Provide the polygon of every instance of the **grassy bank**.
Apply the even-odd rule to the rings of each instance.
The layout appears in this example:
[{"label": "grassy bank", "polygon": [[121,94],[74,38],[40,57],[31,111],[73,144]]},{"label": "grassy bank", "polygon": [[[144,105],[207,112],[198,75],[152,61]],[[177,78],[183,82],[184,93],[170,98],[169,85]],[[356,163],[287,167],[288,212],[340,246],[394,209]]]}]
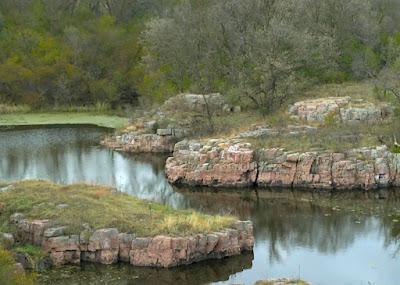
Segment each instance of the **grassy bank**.
[{"label": "grassy bank", "polygon": [[[0,224],[7,228],[7,222],[11,214],[17,212],[24,213],[29,219],[50,219],[57,222],[57,224],[67,226],[70,233],[79,233],[83,228],[83,224],[89,224],[92,229],[108,228],[113,227],[118,228],[120,231],[134,233],[140,236],[152,236],[160,234],[183,235],[215,231],[228,227],[234,222],[235,218],[228,216],[210,216],[191,211],[176,210],[156,203],[140,200],[122,193],[118,193],[107,187],[86,185],[84,184],[63,186],[43,181],[23,181],[14,183],[10,190],[0,193],[0,204],[2,208],[0,218]],[[56,206],[67,203],[65,208]]]},{"label": "grassy bank", "polygon": [[15,266],[15,261],[13,256],[11,252],[4,250],[0,247],[0,284],[9,285],[31,285],[36,284],[35,279],[35,275],[31,274],[25,274],[17,270]]},{"label": "grassy bank", "polygon": [[61,112],[59,113],[20,113],[6,114],[0,115],[0,126],[9,126],[32,125],[39,125],[62,124],[88,124],[97,125],[103,127],[116,128],[120,128],[128,124],[128,118],[111,115],[102,115],[94,113],[87,113],[75,112],[71,113],[67,112]]}]

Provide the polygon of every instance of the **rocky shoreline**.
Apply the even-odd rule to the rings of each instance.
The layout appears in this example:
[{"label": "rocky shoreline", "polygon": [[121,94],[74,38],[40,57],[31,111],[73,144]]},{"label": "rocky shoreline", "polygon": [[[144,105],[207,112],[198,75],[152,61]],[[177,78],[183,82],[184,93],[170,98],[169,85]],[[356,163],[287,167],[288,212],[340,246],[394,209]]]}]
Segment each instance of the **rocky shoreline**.
[{"label": "rocky shoreline", "polygon": [[353,149],[343,152],[320,151],[294,152],[279,148],[269,148],[255,149],[248,143],[238,140],[210,140],[203,142],[186,140],[175,144],[174,155],[166,160],[166,175],[169,181],[174,184],[185,184],[193,186],[232,187],[244,187],[248,186],[269,187],[315,188],[324,189],[370,189],[383,188],[400,185],[400,154],[391,153],[386,146]]},{"label": "rocky shoreline", "polygon": [[83,261],[104,264],[113,264],[119,262],[129,263],[134,266],[167,268],[181,265],[185,265],[209,259],[219,259],[240,254],[245,251],[252,251],[254,245],[253,224],[248,221],[236,221],[231,228],[216,232],[180,237],[161,235],[153,237],[138,237],[133,234],[121,233],[115,228],[93,230],[87,229],[78,234],[72,235],[65,234],[66,227],[55,226],[51,220],[28,220],[21,214],[16,213],[11,216],[10,220],[16,229],[15,240],[24,244],[29,244],[41,247],[50,257],[52,265],[57,266],[69,264],[79,264]]}]

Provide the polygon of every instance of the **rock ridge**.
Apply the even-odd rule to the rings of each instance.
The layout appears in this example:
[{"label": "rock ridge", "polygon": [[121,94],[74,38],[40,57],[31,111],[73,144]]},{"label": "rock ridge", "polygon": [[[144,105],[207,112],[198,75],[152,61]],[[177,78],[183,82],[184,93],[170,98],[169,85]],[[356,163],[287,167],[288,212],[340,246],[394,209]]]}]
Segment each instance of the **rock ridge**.
[{"label": "rock ridge", "polygon": [[284,187],[334,189],[374,189],[400,185],[400,154],[391,153],[386,146],[368,147],[351,149],[347,151],[338,152],[323,150],[316,151],[296,152],[288,151],[282,148],[267,148],[255,149],[248,143],[238,140],[211,140],[203,142],[186,140],[176,144],[173,156],[167,159],[166,166],[166,176],[171,183],[178,184],[186,184],[195,186],[236,187],[256,186],[261,187]]},{"label": "rock ridge", "polygon": [[30,221],[20,214],[13,214],[10,220],[17,228],[16,238],[19,242],[41,246],[44,251],[48,253],[54,266],[59,266],[67,264],[79,264],[83,261],[105,264],[113,264],[119,262],[129,263],[134,266],[153,267],[161,267],[165,268],[188,264],[209,259],[219,259],[240,254],[245,251],[252,251],[254,244],[253,226],[251,221],[237,221],[229,228],[216,232],[180,237],[161,235],[153,237],[138,237],[133,234],[121,233],[115,228],[92,230],[87,229],[79,234],[69,235],[64,234],[65,227],[56,227],[52,220],[36,220]]}]

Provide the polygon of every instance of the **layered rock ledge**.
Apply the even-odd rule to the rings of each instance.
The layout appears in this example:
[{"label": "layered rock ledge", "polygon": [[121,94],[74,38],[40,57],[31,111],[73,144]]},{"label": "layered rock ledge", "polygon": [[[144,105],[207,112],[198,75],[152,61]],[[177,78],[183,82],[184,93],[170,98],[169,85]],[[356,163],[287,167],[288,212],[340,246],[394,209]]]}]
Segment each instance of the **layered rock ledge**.
[{"label": "layered rock ledge", "polygon": [[294,152],[279,148],[255,149],[250,144],[236,140],[231,141],[215,140],[210,140],[205,142],[193,141],[183,141],[176,144],[173,156],[167,159],[166,168],[166,174],[169,181],[176,184],[186,184],[194,186],[206,186],[239,187],[256,185],[262,187],[287,187],[310,188],[339,189],[353,189],[357,188],[366,189],[380,188],[400,185],[400,154],[391,153],[386,146],[353,149],[343,152],[320,151]]},{"label": "layered rock ledge", "polygon": [[30,221],[20,214],[11,215],[11,221],[16,227],[16,239],[20,242],[39,246],[50,255],[53,265],[58,266],[68,264],[78,264],[84,261],[106,264],[111,264],[119,262],[126,262],[136,266],[161,267],[165,268],[192,263],[209,259],[219,259],[240,254],[244,251],[251,251],[254,245],[253,224],[248,221],[237,221],[231,228],[216,232],[183,237],[177,237],[160,235],[153,237],[138,237],[133,234],[121,233],[116,228],[102,229],[92,231],[88,229],[76,235],[65,235],[65,227],[55,226],[51,220],[36,220]]},{"label": "layered rock ledge", "polygon": [[109,137],[102,141],[101,144],[105,146],[110,148],[127,152],[138,153],[169,153],[173,151],[175,142],[173,134],[168,135],[148,134],[126,133],[125,134]]},{"label": "layered rock ledge", "polygon": [[331,97],[314,99],[297,102],[288,109],[293,118],[308,121],[324,122],[327,117],[330,116],[345,123],[366,122],[371,122],[379,120],[383,120],[391,116],[394,110],[386,103],[376,104],[359,99],[353,99],[348,96],[346,97]]}]

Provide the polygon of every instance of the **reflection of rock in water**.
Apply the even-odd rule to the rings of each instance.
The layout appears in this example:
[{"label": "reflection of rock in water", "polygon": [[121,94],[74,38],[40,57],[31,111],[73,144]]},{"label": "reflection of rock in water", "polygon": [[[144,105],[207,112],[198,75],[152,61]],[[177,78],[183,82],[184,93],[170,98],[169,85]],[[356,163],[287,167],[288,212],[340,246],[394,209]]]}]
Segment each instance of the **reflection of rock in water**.
[{"label": "reflection of rock in water", "polygon": [[[281,258],[281,250],[290,251],[298,246],[315,249],[322,253],[333,254],[346,249],[352,245],[358,237],[379,230],[387,241],[386,246],[390,245],[397,240],[391,233],[392,223],[385,223],[385,218],[365,215],[356,216],[343,211],[336,211],[331,208],[337,206],[340,200],[333,200],[330,193],[319,193],[296,191],[264,191],[254,192],[249,196],[236,190],[215,193],[201,188],[194,192],[183,188],[176,188],[178,192],[183,193],[189,202],[191,207],[210,213],[223,214],[227,213],[236,215],[243,219],[251,219],[254,224],[255,237],[258,242],[263,241],[267,242],[271,261],[279,262]],[[350,203],[358,202],[366,204],[379,202],[376,198],[374,193],[348,192],[339,197]],[[398,201],[399,194],[393,191],[388,194],[394,202]],[[316,205],[316,199],[323,204],[332,206],[326,208]]]},{"label": "reflection of rock in water", "polygon": [[106,266],[90,264],[83,265],[82,268],[76,267],[68,267],[54,270],[49,273],[51,275],[41,276],[39,280],[40,284],[48,285],[52,284],[65,285],[80,284],[84,285],[91,284],[123,285],[132,284],[162,284],[168,285],[205,284],[215,282],[228,280],[231,275],[252,268],[253,253],[247,253],[242,255],[217,261],[212,261],[202,262],[198,264],[170,269],[136,268],[128,265]]}]

